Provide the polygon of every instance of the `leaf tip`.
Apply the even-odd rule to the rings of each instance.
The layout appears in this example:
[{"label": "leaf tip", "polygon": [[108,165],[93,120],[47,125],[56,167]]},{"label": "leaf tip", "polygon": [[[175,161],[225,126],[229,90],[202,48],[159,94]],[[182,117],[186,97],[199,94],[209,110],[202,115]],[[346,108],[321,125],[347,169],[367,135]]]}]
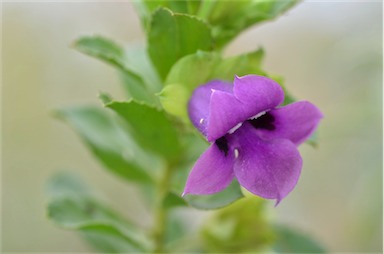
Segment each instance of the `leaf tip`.
[{"label": "leaf tip", "polygon": [[113,99],[109,94],[105,92],[99,91],[98,96],[98,97],[101,101],[102,102],[104,107],[107,107],[105,106],[113,101]]}]

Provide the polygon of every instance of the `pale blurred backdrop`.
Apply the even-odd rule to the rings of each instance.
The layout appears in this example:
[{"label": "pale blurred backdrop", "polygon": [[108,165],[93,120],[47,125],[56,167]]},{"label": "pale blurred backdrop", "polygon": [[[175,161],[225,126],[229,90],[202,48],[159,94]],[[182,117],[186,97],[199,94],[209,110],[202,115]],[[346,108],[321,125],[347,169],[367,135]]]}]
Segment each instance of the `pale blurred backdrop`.
[{"label": "pale blurred backdrop", "polygon": [[[325,117],[320,127],[319,146],[316,150],[306,144],[301,147],[304,164],[302,176],[295,190],[276,208],[272,209],[275,219],[310,233],[332,252],[381,252],[382,248],[382,73],[382,1],[304,1],[279,19],[248,30],[233,42],[227,49],[227,55],[233,55],[253,50],[262,45],[266,51],[265,67],[267,71],[285,76],[286,85],[293,95],[300,99],[307,99],[320,107]],[[1,227],[2,239],[1,248],[4,253],[17,252],[84,252],[89,250],[76,233],[59,229],[46,219],[45,206],[47,199],[43,189],[47,180],[58,169],[71,169],[81,175],[109,203],[128,217],[144,225],[150,224],[149,215],[141,204],[140,195],[130,186],[103,170],[71,129],[51,116],[52,110],[65,106],[90,103],[100,104],[96,96],[99,91],[107,91],[117,98],[124,98],[116,73],[112,68],[81,54],[70,48],[71,41],[83,35],[100,34],[126,45],[143,44],[145,40],[131,2],[69,2],[65,3],[43,2],[7,2],[3,4],[2,29],[2,151],[2,223]],[[199,213],[200,218],[207,213]]]}]

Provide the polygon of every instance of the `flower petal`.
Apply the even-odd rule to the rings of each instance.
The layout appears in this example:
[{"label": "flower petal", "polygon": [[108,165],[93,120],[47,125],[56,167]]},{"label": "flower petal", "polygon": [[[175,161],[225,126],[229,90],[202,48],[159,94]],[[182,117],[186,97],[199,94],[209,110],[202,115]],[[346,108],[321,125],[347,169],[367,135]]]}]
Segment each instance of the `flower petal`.
[{"label": "flower petal", "polygon": [[219,148],[220,144],[213,143],[200,157],[195,164],[188,177],[186,185],[184,191],[182,195],[190,194],[199,195],[206,195],[215,193],[219,192],[223,190],[230,184],[234,177],[233,170],[234,158],[232,150],[228,150],[225,152]]},{"label": "flower petal", "polygon": [[234,94],[219,91],[212,93],[209,110],[208,123],[206,134],[208,141],[212,141],[225,135],[230,130],[240,123],[264,111],[275,107],[282,103],[284,99],[284,92],[280,85],[271,79],[261,76],[251,75],[240,77],[235,76],[233,91]]},{"label": "flower petal", "polygon": [[210,102],[211,96],[213,90],[225,91],[231,93],[233,86],[229,83],[224,81],[218,80],[214,80],[207,83],[196,88],[192,94],[191,98],[190,98],[188,106],[188,110],[189,116],[193,124],[200,132],[206,136]]},{"label": "flower petal", "polygon": [[248,75],[240,77],[235,77],[233,90],[235,97],[247,106],[249,115],[245,120],[261,112],[269,109],[274,108],[281,104],[284,100],[284,92],[282,88],[278,83],[271,79],[263,76],[253,75]]},{"label": "flower petal", "polygon": [[276,199],[278,204],[294,187],[299,179],[302,166],[302,159],[296,147],[291,141],[282,139],[277,139],[266,141],[257,136],[257,131],[246,121],[242,127],[237,130],[232,136],[234,144],[237,150],[236,152],[237,158],[235,159],[234,172],[240,184],[254,194],[269,199]]},{"label": "flower petal", "polygon": [[214,91],[211,96],[210,107],[210,113],[208,117],[207,136],[207,141],[211,142],[223,136],[227,133],[234,127],[238,124],[243,122],[245,117],[247,117],[246,113],[244,112],[244,108],[241,102],[239,101],[230,93],[219,91]]},{"label": "flower petal", "polygon": [[315,130],[320,121],[323,116],[319,109],[311,103],[306,101],[299,101],[280,108],[274,109],[268,112],[274,119],[273,124],[275,128],[271,131],[272,130],[261,129],[257,130],[260,136],[265,139],[272,139],[279,138],[288,139],[294,143],[294,144],[299,145],[305,141]]}]

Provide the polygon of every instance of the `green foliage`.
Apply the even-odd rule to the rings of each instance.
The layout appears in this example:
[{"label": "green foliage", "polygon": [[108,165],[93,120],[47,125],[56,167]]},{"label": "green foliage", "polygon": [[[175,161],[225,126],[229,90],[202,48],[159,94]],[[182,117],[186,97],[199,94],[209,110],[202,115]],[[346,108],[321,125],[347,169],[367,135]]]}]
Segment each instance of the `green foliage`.
[{"label": "green foliage", "polygon": [[269,221],[266,214],[266,201],[254,196],[249,196],[215,213],[205,225],[202,230],[202,234],[204,242],[205,250],[210,253],[257,253],[269,250],[271,245],[273,250],[279,253],[326,253],[325,249],[307,235],[288,227],[280,225],[272,225]]},{"label": "green foliage", "polygon": [[201,209],[208,210],[221,208],[226,206],[243,197],[240,186],[237,181],[233,181],[226,189],[218,193],[210,195],[187,195],[184,197],[188,204],[196,208]]},{"label": "green foliage", "polygon": [[143,233],[131,223],[124,219],[118,214],[96,200],[90,195],[90,191],[80,182],[78,177],[67,173],[60,173],[53,177],[49,183],[48,190],[51,197],[48,207],[48,217],[61,227],[79,231],[84,238],[97,250],[104,252],[116,253],[127,252],[143,252],[148,251],[150,244]]},{"label": "green foliage", "polygon": [[170,210],[168,215],[167,218],[167,222],[166,229],[164,233],[164,237],[165,237],[164,241],[167,246],[167,249],[171,250],[172,249],[172,245],[177,244],[179,240],[180,240],[188,234],[188,224],[183,215],[176,210]]},{"label": "green foliage", "polygon": [[[148,54],[147,50],[143,45],[137,46],[132,45],[127,49],[125,51],[125,65],[130,69],[139,75],[140,75],[143,80],[148,88],[148,90],[152,95],[158,92],[162,89],[163,85],[151,60]],[[128,85],[130,84],[125,84]]]},{"label": "green foliage", "polygon": [[133,101],[129,101],[127,102],[111,102],[106,104],[105,106],[113,110],[127,123],[130,132],[140,146],[162,156],[170,161],[177,161],[180,155],[181,151],[176,129],[175,129],[170,120],[164,112],[158,109],[145,104],[143,104]]},{"label": "green foliage", "polygon": [[[215,79],[233,81],[235,75],[239,76],[251,73],[261,75],[265,74],[261,67],[261,63],[264,54],[262,49],[249,53],[233,57],[222,59],[219,54],[200,51],[195,54],[189,55],[179,60],[172,68],[166,79],[164,88],[160,95],[160,100],[165,110],[169,113],[179,117],[188,122],[187,111],[187,103],[192,92],[196,87],[209,81]],[[184,73],[198,73],[198,75],[187,75]]]},{"label": "green foliage", "polygon": [[279,225],[275,225],[274,229],[276,236],[276,241],[273,248],[276,252],[281,253],[326,253],[326,249],[307,235],[309,234],[304,234],[296,230],[294,230],[285,226]]},{"label": "green foliage", "polygon": [[211,25],[214,39],[217,47],[223,47],[243,31],[253,25],[255,25],[265,21],[271,20],[277,17],[299,2],[298,0],[270,0],[266,1],[256,0],[227,1],[215,0],[204,1],[197,14],[205,20]]},{"label": "green foliage", "polygon": [[124,49],[118,45],[114,42],[106,38],[99,36],[86,36],[88,37],[83,37],[73,43],[74,47],[81,52],[90,56],[94,57],[115,67],[118,69],[123,80],[124,87],[127,92],[129,96],[139,101],[144,101],[151,104],[154,103],[155,98],[153,94],[151,94],[151,89],[149,86],[139,74],[135,72],[128,66],[126,58]]},{"label": "green foliage", "polygon": [[318,130],[316,130],[306,141],[306,143],[310,145],[315,148],[317,148],[318,144]]},{"label": "green foliage", "polygon": [[96,157],[102,162],[105,167],[115,174],[127,180],[142,183],[149,183],[154,180],[147,170],[151,161],[154,163],[154,157],[153,159],[147,155],[133,142],[131,137],[118,121],[101,109],[97,107],[89,106],[76,107],[63,109],[57,112],[57,116],[71,125],[84,142]]},{"label": "green foliage", "polygon": [[213,46],[213,42],[210,30],[207,24],[195,17],[190,15],[174,13],[168,9],[162,8],[153,13],[148,33],[148,49],[149,55],[161,78],[164,79],[175,62],[179,59],[186,55],[195,53],[198,50],[211,50]]},{"label": "green foliage", "polygon": [[178,13],[182,13],[195,15],[202,2],[201,0],[186,0],[182,1],[168,0],[140,0],[134,2],[136,8],[139,14],[141,20],[145,29],[148,27],[151,18],[151,14],[160,7],[164,7],[169,9],[173,12]]},{"label": "green foliage", "polygon": [[180,197],[181,196],[172,192],[169,192],[165,198],[163,202],[163,206],[167,209],[173,208],[175,207],[179,207],[186,206],[187,204],[185,200]]},{"label": "green foliage", "polygon": [[274,241],[274,233],[266,217],[265,210],[266,201],[253,196],[251,197],[247,197],[227,207],[222,209],[213,215],[207,222],[203,228],[202,232],[205,248],[208,253],[258,253],[266,249]]}]

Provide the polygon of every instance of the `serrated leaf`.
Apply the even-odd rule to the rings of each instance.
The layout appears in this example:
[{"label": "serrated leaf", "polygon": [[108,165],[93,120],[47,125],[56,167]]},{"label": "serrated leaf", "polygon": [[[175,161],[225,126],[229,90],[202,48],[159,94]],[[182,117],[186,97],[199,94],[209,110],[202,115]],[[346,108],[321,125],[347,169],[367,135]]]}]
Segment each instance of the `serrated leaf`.
[{"label": "serrated leaf", "polygon": [[171,121],[168,118],[165,112],[153,107],[133,101],[128,102],[112,102],[105,105],[114,111],[129,125],[129,129],[136,141],[144,148],[151,150],[151,151],[164,157],[171,161],[177,161],[181,152],[177,132]]},{"label": "serrated leaf", "polygon": [[226,189],[218,193],[211,195],[186,195],[184,198],[188,204],[196,208],[201,209],[208,210],[221,208],[226,206],[234,202],[239,199],[244,197],[241,191],[240,186],[237,181],[233,181]]},{"label": "serrated leaf", "polygon": [[[165,82],[166,85],[159,96],[164,109],[169,113],[179,117],[186,122],[188,121],[187,112],[187,103],[194,89],[198,86],[215,79],[233,81],[235,75],[242,76],[242,75],[251,74],[265,75],[265,72],[261,68],[261,62],[264,54],[262,49],[250,53],[223,59],[216,53],[204,52],[200,51],[195,54],[186,56],[178,61],[172,68]],[[198,73],[198,75],[186,75],[186,73]]]},{"label": "serrated leaf", "polygon": [[194,15],[199,8],[202,1],[200,0],[184,0],[180,1],[170,0],[140,0],[134,2],[134,4],[142,22],[144,28],[148,28],[149,22],[150,22],[151,14],[160,7],[164,7],[169,9],[173,12],[178,13],[190,14]]},{"label": "serrated leaf", "polygon": [[[68,229],[76,230],[80,231],[86,240],[96,249],[105,252],[142,252],[148,250],[148,242],[144,234],[133,225],[113,211],[103,205],[94,199],[88,192],[82,191],[87,189],[76,176],[65,173],[60,173],[53,178],[49,185],[52,198],[48,205],[48,217],[61,227]],[[76,186],[76,193],[72,188]]]},{"label": "serrated leaf", "polygon": [[213,41],[209,27],[202,21],[193,16],[175,13],[165,8],[161,8],[153,13],[148,35],[148,49],[149,55],[157,70],[161,78],[164,80],[173,64],[179,59],[186,55],[194,53],[199,50],[211,50],[213,46]]},{"label": "serrated leaf", "polygon": [[[64,109],[58,111],[57,116],[70,124],[92,152],[103,164],[103,165],[113,173],[127,180],[142,183],[150,183],[153,181],[152,177],[148,172],[149,168],[153,167],[151,160],[133,141],[124,128],[123,129],[114,118],[102,109],[91,106],[83,106]],[[152,161],[155,166],[156,163]]]},{"label": "serrated leaf", "polygon": [[315,241],[308,236],[308,235],[292,229],[288,227],[280,225],[275,225],[274,229],[276,233],[276,241],[273,248],[276,251],[280,253],[326,253],[325,248]]},{"label": "serrated leaf", "polygon": [[298,0],[284,0],[286,1],[276,0],[263,1],[257,0],[227,1],[216,0],[204,1],[197,15],[203,18],[212,26],[213,34],[217,47],[223,47],[243,31],[253,25],[255,25],[265,21],[271,20],[281,15],[298,2]]},{"label": "serrated leaf", "polygon": [[143,101],[152,104],[156,104],[156,99],[148,85],[139,74],[135,72],[126,64],[125,53],[124,49],[120,46],[114,42],[106,38],[99,36],[86,36],[88,37],[83,37],[74,42],[74,47],[81,52],[90,56],[94,57],[115,67],[119,70],[123,80],[123,85],[129,96],[139,101]]}]

